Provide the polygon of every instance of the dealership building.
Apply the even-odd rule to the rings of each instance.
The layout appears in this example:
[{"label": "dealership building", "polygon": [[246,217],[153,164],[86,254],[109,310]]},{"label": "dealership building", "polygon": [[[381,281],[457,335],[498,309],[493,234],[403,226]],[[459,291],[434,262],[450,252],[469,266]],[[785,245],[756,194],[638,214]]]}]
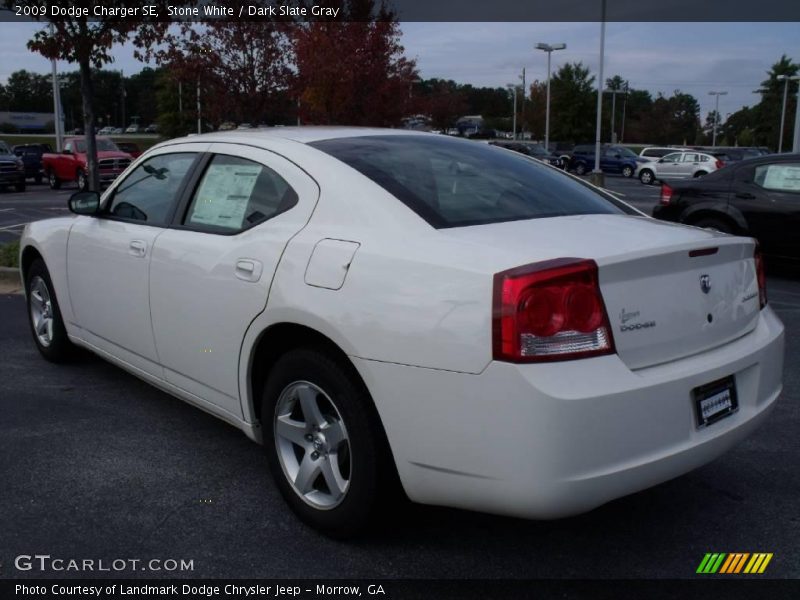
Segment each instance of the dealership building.
[{"label": "dealership building", "polygon": [[11,128],[24,132],[37,132],[52,131],[54,128],[55,117],[54,113],[30,112],[0,112],[0,130]]}]

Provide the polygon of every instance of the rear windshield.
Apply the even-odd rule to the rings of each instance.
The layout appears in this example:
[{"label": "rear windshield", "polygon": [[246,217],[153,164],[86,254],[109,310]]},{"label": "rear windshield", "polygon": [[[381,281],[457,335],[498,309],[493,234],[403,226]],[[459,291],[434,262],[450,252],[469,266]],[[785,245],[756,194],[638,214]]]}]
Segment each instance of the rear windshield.
[{"label": "rear windshield", "polygon": [[435,228],[464,226],[536,218],[590,214],[625,214],[633,211],[594,191],[587,185],[527,157],[484,144],[435,136],[394,135],[344,138],[315,142],[310,144],[352,167],[391,193]]}]

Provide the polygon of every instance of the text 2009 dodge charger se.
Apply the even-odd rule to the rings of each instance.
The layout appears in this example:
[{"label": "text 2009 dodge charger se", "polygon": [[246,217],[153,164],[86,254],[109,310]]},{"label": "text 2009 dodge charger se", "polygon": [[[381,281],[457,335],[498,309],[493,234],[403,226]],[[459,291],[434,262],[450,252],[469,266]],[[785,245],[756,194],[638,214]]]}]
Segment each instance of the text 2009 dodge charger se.
[{"label": "text 2009 dodge charger se", "polygon": [[289,128],[268,132],[221,133],[168,141],[143,154],[102,196],[79,192],[69,201],[74,216],[30,223],[22,239],[21,261],[34,339],[44,357],[61,361],[77,343],[159,387],[235,425],[263,445],[276,485],[302,519],[334,535],[353,534],[386,504],[383,494],[397,479],[412,501],[533,518],[551,518],[577,513],[676,476],[709,462],[755,429],[782,391],[783,326],[767,303],[762,266],[754,240],[651,220],[598,190],[527,157],[495,147],[433,135],[371,129]]}]

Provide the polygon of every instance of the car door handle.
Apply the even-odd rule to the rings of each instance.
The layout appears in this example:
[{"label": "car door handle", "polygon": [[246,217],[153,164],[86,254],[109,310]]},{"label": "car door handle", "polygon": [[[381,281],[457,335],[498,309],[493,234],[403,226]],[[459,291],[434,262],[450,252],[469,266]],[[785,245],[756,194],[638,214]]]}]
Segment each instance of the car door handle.
[{"label": "car door handle", "polygon": [[751,193],[747,192],[740,192],[735,194],[736,198],[749,200],[754,199],[757,197]]},{"label": "car door handle", "polygon": [[134,256],[140,257],[144,257],[146,253],[147,245],[144,241],[140,240],[132,240],[129,245],[129,253]]},{"label": "car door handle", "polygon": [[253,259],[240,259],[236,261],[235,274],[236,277],[244,281],[255,282],[259,280],[261,276],[263,267],[261,262]]}]

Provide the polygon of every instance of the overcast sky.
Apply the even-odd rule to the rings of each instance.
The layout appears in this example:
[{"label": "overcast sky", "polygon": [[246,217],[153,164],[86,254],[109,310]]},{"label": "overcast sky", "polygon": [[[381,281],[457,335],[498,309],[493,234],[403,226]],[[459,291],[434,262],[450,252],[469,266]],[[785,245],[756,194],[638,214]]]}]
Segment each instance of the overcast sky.
[{"label": "overcast sky", "polygon": [[[607,23],[604,79],[618,73],[633,87],[670,95],[675,88],[696,95],[704,114],[714,108],[710,90],[725,90],[729,94],[720,98],[720,111],[723,116],[759,100],[754,92],[770,67],[783,53],[800,62],[800,23]],[[598,74],[600,23],[408,23],[401,24],[406,55],[416,59],[422,78],[439,77],[480,86],[500,86],[517,81],[522,68],[526,67],[528,81],[546,78],[546,54],[533,49],[536,42],[567,43],[567,49],[553,54],[553,69],[568,61],[581,61]],[[0,82],[5,82],[12,71],[22,69],[49,73],[49,62],[25,49],[25,43],[40,26],[35,23],[0,23]],[[114,49],[115,63],[109,66],[131,74],[141,69],[143,64],[134,60],[130,44]],[[75,69],[75,65],[60,64],[60,69]]]}]

